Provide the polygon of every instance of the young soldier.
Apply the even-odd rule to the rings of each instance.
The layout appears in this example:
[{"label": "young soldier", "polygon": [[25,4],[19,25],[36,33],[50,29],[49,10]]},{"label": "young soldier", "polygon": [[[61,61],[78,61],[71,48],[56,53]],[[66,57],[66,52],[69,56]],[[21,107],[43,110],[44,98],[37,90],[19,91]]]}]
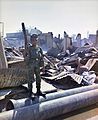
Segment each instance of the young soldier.
[{"label": "young soldier", "polygon": [[44,68],[43,53],[42,49],[37,45],[38,41],[38,36],[35,34],[33,34],[30,38],[31,44],[28,49],[29,50],[28,59],[29,74],[28,77],[29,77],[28,86],[29,92],[29,96],[33,95],[32,94],[32,78],[34,81],[34,73],[36,77],[36,83],[37,93],[35,93],[39,96],[42,95],[43,97],[44,93],[42,93],[40,89],[41,87],[41,80],[40,71],[40,67],[43,67]]}]

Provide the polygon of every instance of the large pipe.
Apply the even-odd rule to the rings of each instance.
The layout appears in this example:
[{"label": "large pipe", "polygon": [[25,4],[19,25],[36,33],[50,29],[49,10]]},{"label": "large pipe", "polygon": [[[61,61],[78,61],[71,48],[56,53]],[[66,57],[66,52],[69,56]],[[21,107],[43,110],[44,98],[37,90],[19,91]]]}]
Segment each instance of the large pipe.
[{"label": "large pipe", "polygon": [[4,112],[0,114],[0,120],[29,120],[27,119],[32,120],[44,120],[64,114],[75,110],[81,108],[89,106],[94,104],[98,102],[98,89],[94,90],[93,90],[81,93],[66,97],[61,97],[63,98],[56,99],[49,101],[40,103],[25,107]]},{"label": "large pipe", "polygon": [[38,97],[35,97],[33,100],[29,98],[19,99],[17,100],[11,99],[7,102],[6,106],[6,110],[9,110],[18,108],[31,105],[34,104],[47,101],[59,98],[68,96],[76,94],[83,92],[90,91],[91,90],[98,89],[98,84],[93,85],[87,86],[86,86],[72,89],[58,92],[52,93],[46,95],[46,98],[40,97],[42,96]]}]

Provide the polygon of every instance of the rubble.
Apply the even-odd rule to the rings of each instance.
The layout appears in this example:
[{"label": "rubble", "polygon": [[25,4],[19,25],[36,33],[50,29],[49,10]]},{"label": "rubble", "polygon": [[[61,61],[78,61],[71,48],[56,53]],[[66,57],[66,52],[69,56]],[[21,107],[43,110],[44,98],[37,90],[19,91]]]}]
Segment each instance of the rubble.
[{"label": "rubble", "polygon": [[[84,80],[83,76],[87,75],[86,78],[87,79],[90,72],[92,69],[94,72],[94,64],[95,66],[97,65],[98,67],[97,61],[98,55],[98,51],[95,47],[86,46],[79,48],[72,54],[67,55],[67,57],[65,56],[64,55],[62,60],[54,57],[54,55],[48,56],[48,54],[44,54],[45,70],[45,74],[44,74],[41,72],[42,79],[47,80],[56,81],[60,80],[61,82],[63,78],[69,79],[69,75],[71,80],[73,80],[72,79],[79,84],[85,85],[84,84],[84,83],[88,85],[87,80]],[[9,80],[13,79],[13,82],[16,78],[20,80],[21,81],[20,84],[15,85],[17,84],[16,83],[12,85],[13,84],[9,84],[10,82],[6,82],[6,83],[5,87],[18,85],[20,85],[27,82],[26,80],[27,76],[26,65],[24,64],[24,60],[23,55],[19,52],[12,48],[5,48],[5,53],[7,52],[13,54],[14,57],[10,56],[10,60],[8,56],[5,57],[7,57],[8,65],[12,68],[7,68],[9,69],[4,71],[10,71],[8,72],[0,72],[0,79],[3,79],[0,81],[5,81],[5,78],[7,81],[11,81]],[[93,84],[96,79],[95,75],[98,75],[98,71],[94,73],[93,73],[93,76],[95,77],[92,78],[93,80],[94,81],[89,84]],[[15,75],[15,71],[19,73],[20,71],[21,75],[24,74],[20,77],[19,78],[20,74]],[[4,84],[0,82],[0,86],[4,87],[3,85]],[[84,81],[86,82],[82,83],[83,79]],[[22,67],[20,70],[20,66]],[[3,71],[5,70],[0,70]],[[8,83],[8,85],[6,84]],[[97,70],[97,67],[96,68]],[[8,74],[5,74],[6,73]]]},{"label": "rubble", "polygon": [[[60,80],[60,81],[64,78],[66,78],[68,77],[68,80],[70,75],[71,79],[72,79],[79,84],[86,85],[93,84],[95,82],[96,78],[96,74],[98,74],[98,72],[91,71],[94,65],[96,64],[98,56],[98,51],[95,47],[85,46],[81,48],[79,48],[72,54],[66,57],[66,56],[64,57],[63,55],[63,60],[60,60],[57,64],[56,60],[54,63],[56,67],[57,65],[57,70],[56,68],[54,73],[53,69],[50,75],[50,70],[52,69],[47,70],[47,72],[45,72],[49,75],[45,76],[42,76],[43,79],[48,80],[55,81]],[[97,66],[98,68],[98,63]]]},{"label": "rubble", "polygon": [[22,53],[15,49],[16,48],[7,47],[5,48],[5,52],[7,60],[8,61],[14,61],[17,60],[15,61],[20,60],[24,60]]},{"label": "rubble", "polygon": [[57,57],[57,56],[60,52],[61,51],[57,48],[52,48],[47,51],[48,56]]},{"label": "rubble", "polygon": [[[47,94],[50,92],[66,90],[70,90],[68,92],[71,90],[71,96],[66,95],[68,96],[66,98],[65,94],[62,98],[60,95],[62,94],[59,94],[59,99],[55,98],[54,100],[54,98],[47,102],[41,103],[42,105],[47,104],[44,106],[50,105],[53,101],[57,101],[57,103],[53,102],[58,105],[60,101],[64,104],[66,104],[65,100],[68,99],[68,104],[65,105],[65,107],[72,103],[73,106],[73,102],[69,101],[69,100],[74,98],[74,103],[77,103],[76,99],[80,99],[81,108],[84,104],[86,104],[81,102],[81,94],[85,96],[85,100],[82,96],[84,102],[87,97],[88,94],[88,99],[89,99],[91,104],[94,101],[95,104],[97,102],[93,100],[94,99],[98,100],[97,90],[93,90],[93,86],[89,86],[96,83],[96,79],[98,76],[98,49],[89,45],[85,45],[84,47],[77,48],[69,44],[69,41],[68,44],[67,49],[61,50],[62,47],[57,45],[57,47],[54,47],[49,50],[48,50],[46,54],[44,54],[45,71],[44,73],[41,68],[41,74],[42,83],[44,87],[43,88]],[[7,60],[8,68],[4,68],[0,69],[0,87],[1,91],[0,100],[7,99],[12,99],[17,100],[21,99],[22,100],[20,104],[20,107],[25,99],[28,100],[28,92],[27,88],[28,78],[28,69],[26,65],[25,56],[28,51],[24,52],[23,48],[22,50],[23,54],[19,51],[16,49],[12,47],[6,47],[5,49],[5,53]],[[73,92],[72,91],[75,90],[71,88],[78,88],[76,87],[80,87],[79,89],[83,88],[83,91],[78,92],[78,89],[75,96]],[[27,109],[24,110],[26,111],[30,108],[34,109],[33,104],[29,104],[32,106],[27,105]],[[86,92],[82,86],[89,87],[90,87],[91,91],[88,90],[88,88]],[[25,44],[25,49],[27,50],[28,45],[27,40]],[[40,104],[40,101],[37,101],[37,103],[35,106]],[[35,81],[32,81],[32,83],[35,87]],[[51,107],[47,106],[47,110],[51,109]],[[34,94],[36,89],[37,88],[33,88]],[[33,103],[36,98],[31,100],[33,101],[31,103]],[[24,109],[26,107],[23,107],[23,111]],[[95,93],[97,94],[95,96],[94,92]],[[86,106],[87,104],[88,106],[88,101],[87,102]],[[3,108],[0,108],[1,112],[2,111],[1,109]],[[50,86],[50,90],[49,92],[49,88]],[[90,97],[90,93],[92,93],[91,95]],[[43,109],[43,105],[42,107],[41,109]],[[45,98],[42,99],[46,100]],[[83,92],[84,91],[84,93],[80,93]],[[38,110],[40,110],[39,109],[35,109]],[[48,88],[48,93],[47,91]],[[54,97],[54,92],[53,95]],[[61,106],[62,108],[62,103]],[[54,110],[55,112],[55,107]]]}]

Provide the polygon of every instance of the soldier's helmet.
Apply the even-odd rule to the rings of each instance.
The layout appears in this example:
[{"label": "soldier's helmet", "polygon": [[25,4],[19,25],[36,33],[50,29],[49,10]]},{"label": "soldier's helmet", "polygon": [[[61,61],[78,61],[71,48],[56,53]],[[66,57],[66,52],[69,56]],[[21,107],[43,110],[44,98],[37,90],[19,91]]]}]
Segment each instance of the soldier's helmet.
[{"label": "soldier's helmet", "polygon": [[38,38],[38,35],[36,34],[32,34],[30,38],[31,41]]}]

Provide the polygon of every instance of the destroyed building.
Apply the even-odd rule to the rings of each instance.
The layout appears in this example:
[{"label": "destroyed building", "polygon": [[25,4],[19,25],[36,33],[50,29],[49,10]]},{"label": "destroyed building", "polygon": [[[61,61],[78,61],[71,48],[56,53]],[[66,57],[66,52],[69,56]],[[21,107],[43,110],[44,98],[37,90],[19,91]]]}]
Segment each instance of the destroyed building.
[{"label": "destroyed building", "polygon": [[12,47],[18,48],[24,45],[23,37],[23,33],[21,32],[16,32],[14,33],[7,33],[6,35],[6,39],[5,37],[6,41],[4,42],[8,42],[11,46]]},{"label": "destroyed building", "polygon": [[[53,36],[52,32],[44,33],[43,33],[35,27],[34,29],[28,29],[28,32],[30,35],[35,34],[39,35],[39,45],[43,47],[42,48],[45,50],[48,50],[52,48],[53,46]],[[7,48],[9,45],[12,47],[18,48],[24,46],[23,33],[21,32],[17,32],[13,33],[7,33],[6,36],[4,43]]]},{"label": "destroyed building", "polygon": [[[87,45],[83,47],[81,47],[76,50],[71,54],[71,51],[67,56],[63,56],[62,60],[55,58],[52,54],[51,57],[46,54],[44,54],[45,69],[44,73],[41,68],[41,75],[43,90],[46,94],[46,96],[36,96],[35,94],[35,90],[36,84],[35,86],[35,81],[31,81],[34,86],[33,91],[34,89],[34,97],[30,98],[29,99],[27,86],[28,78],[28,67],[25,60],[18,50],[11,48],[4,48],[3,43],[2,45],[3,37],[0,37],[0,119],[4,119],[7,118],[11,120],[13,119],[17,119],[22,120],[22,118],[27,119],[37,120],[41,120],[52,119],[52,117],[57,117],[58,115],[67,114],[76,110],[82,109],[98,103],[98,81],[96,76],[98,76],[98,48]],[[60,36],[53,38],[53,34],[51,32],[47,33],[41,33],[39,36],[40,41],[39,44],[47,49],[52,50],[51,53],[57,52],[57,48],[58,48],[58,52],[59,54],[62,50],[64,52],[70,47],[71,43],[70,38],[66,34],[62,40]],[[13,59],[8,60],[6,54],[6,50],[9,54],[10,53],[15,55]],[[19,56],[23,59],[18,58],[17,60],[15,56]],[[20,34],[16,34],[16,36],[19,35]],[[56,51],[53,50],[55,49]]]},{"label": "destroyed building", "polygon": [[96,34],[88,34],[87,38],[84,38],[78,37],[74,35],[73,38],[73,45],[77,47],[82,47],[87,43],[91,45],[95,45],[96,44],[97,45],[98,44],[97,41],[97,32],[96,30]]},{"label": "destroyed building", "polygon": [[52,48],[53,46],[53,36],[52,32],[47,32],[49,33],[43,33],[39,35],[39,44],[43,49],[47,51],[48,50]]}]

